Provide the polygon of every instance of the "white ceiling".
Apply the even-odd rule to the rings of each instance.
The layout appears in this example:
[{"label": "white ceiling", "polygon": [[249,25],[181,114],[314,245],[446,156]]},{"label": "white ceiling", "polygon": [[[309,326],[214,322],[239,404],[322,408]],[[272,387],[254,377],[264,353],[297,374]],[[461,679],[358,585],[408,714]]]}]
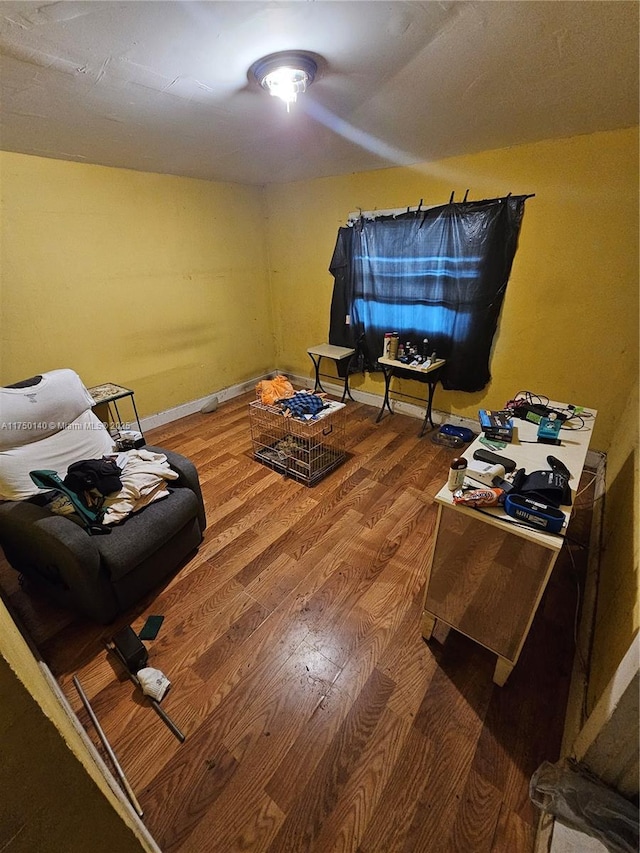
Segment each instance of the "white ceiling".
[{"label": "white ceiling", "polygon": [[[636,125],[638,121],[638,2],[543,2],[420,2],[355,0],[303,2],[181,2],[78,0],[71,2],[0,2],[1,105],[0,146],[8,151],[208,179],[262,184],[382,168],[544,139]],[[287,115],[284,105],[248,79],[247,70],[256,59],[276,51],[296,48],[320,54],[327,64],[320,76]]]}]

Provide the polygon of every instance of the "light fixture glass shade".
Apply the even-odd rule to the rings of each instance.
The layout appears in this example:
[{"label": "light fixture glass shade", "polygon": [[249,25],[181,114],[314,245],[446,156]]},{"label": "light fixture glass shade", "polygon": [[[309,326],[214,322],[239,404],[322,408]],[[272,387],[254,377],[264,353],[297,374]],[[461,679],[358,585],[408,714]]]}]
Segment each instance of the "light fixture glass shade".
[{"label": "light fixture glass shade", "polygon": [[311,55],[303,51],[283,51],[260,59],[251,67],[250,72],[258,83],[273,96],[280,98],[286,105],[289,112],[291,104],[296,101],[298,95],[304,93],[313,81],[318,70],[318,65]]}]

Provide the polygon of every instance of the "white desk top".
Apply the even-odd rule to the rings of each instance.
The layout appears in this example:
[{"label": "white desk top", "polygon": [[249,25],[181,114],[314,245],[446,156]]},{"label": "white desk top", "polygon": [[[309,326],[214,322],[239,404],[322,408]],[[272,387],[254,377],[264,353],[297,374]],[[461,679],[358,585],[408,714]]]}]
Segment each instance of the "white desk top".
[{"label": "white desk top", "polygon": [[446,359],[435,359],[427,368],[421,365],[417,366],[411,366],[396,360],[382,356],[378,358],[378,363],[388,366],[404,370],[415,372],[419,374],[426,374],[439,368],[445,364]]},{"label": "white desk top", "polygon": [[[497,455],[502,455],[516,462],[516,468],[524,468],[528,474],[538,470],[549,470],[547,455],[553,455],[564,463],[571,473],[570,485],[574,501],[588,450],[597,411],[589,408],[590,417],[585,418],[585,426],[580,429],[561,428],[560,434],[561,446],[536,442],[538,424],[516,418],[513,419],[514,431],[513,441],[501,450],[491,450]],[[566,526],[560,536],[533,530],[500,520],[509,518],[502,508],[482,508],[484,513],[479,517],[476,509],[453,504],[453,494],[445,484],[436,495],[435,500],[444,506],[451,506],[467,514],[471,514],[512,533],[543,545],[553,550],[560,550]],[[463,453],[457,453],[452,448],[451,457],[462,455],[469,461],[473,460],[473,452],[480,448],[488,450],[477,437]],[[560,507],[568,522],[572,507]],[[550,402],[551,407],[566,409],[565,403]],[[481,484],[467,478],[464,483],[482,488]]]},{"label": "white desk top", "polygon": [[352,355],[355,353],[355,349],[336,346],[329,344],[321,344],[307,349],[308,354],[313,354],[322,357],[327,357],[339,361]]}]

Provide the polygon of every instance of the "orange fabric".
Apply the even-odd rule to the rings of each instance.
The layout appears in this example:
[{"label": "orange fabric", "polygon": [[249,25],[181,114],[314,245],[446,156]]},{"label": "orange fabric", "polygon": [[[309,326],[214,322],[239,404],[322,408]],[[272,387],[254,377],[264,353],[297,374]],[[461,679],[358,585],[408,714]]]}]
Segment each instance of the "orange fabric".
[{"label": "orange fabric", "polygon": [[263,380],[256,385],[256,390],[259,394],[262,403],[266,405],[273,405],[279,399],[292,397],[295,392],[293,387],[287,378],[282,375],[277,375],[271,380]]}]

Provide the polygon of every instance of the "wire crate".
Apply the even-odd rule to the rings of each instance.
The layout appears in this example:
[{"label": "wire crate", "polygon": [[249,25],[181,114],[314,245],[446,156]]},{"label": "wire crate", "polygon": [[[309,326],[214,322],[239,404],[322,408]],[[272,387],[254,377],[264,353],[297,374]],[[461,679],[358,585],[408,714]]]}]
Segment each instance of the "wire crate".
[{"label": "wire crate", "polygon": [[345,405],[328,399],[329,408],[324,410],[316,420],[306,420],[285,416],[280,409],[257,400],[249,404],[252,442],[254,458],[269,467],[308,486],[312,486],[343,462],[346,458],[345,443]]}]

